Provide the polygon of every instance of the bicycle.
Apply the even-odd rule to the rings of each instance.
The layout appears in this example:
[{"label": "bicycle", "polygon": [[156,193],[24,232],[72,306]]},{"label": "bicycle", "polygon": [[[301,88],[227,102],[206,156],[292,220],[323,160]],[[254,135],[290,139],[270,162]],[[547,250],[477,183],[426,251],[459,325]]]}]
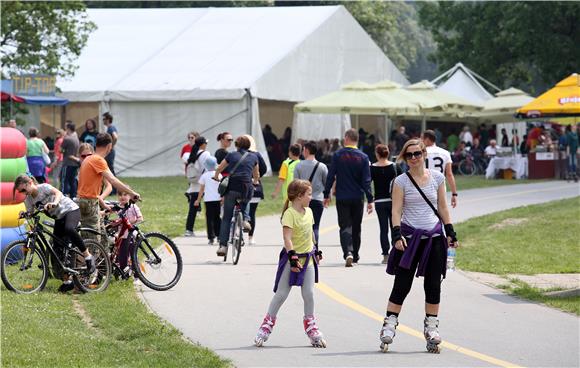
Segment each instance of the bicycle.
[{"label": "bicycle", "polygon": [[[97,242],[90,240],[84,240],[85,245],[94,258],[96,267],[95,271],[88,274],[85,260],[81,251],[70,243],[53,235],[43,225],[49,225],[40,219],[40,214],[44,212],[42,206],[37,206],[33,213],[23,212],[20,217],[31,221],[30,229],[27,233],[26,239],[13,241],[3,251],[1,257],[1,277],[6,288],[17,293],[30,294],[44,289],[49,276],[49,266],[47,257],[51,257],[51,262],[57,262],[53,267],[53,275],[57,274],[54,268],[59,267],[65,275],[72,276],[73,283],[81,292],[97,292],[105,290],[109,284],[111,276],[111,264],[106,250]],[[61,252],[57,252],[51,242],[59,244]]]},{"label": "bicycle", "polygon": [[465,158],[461,160],[458,164],[458,170],[460,174],[468,176],[483,174],[485,174],[485,168],[479,163],[474,158],[472,154],[466,152]]},{"label": "bicycle", "polygon": [[[232,248],[232,262],[234,266],[238,264],[242,248],[244,244],[243,234],[244,220],[240,202],[237,199],[234,209],[231,221],[230,228],[230,233],[229,240],[228,244],[231,244]],[[226,251],[224,255],[224,262],[227,262],[228,247],[226,247]]]},{"label": "bicycle", "polygon": [[[169,290],[177,284],[182,274],[183,264],[181,255],[176,245],[170,238],[163,234],[155,232],[143,233],[136,224],[131,224],[126,216],[126,212],[134,202],[130,201],[122,208],[114,202],[110,202],[113,206],[112,210],[118,211],[118,218],[114,220],[109,220],[108,213],[105,217],[105,235],[91,228],[82,227],[78,230],[82,233],[90,233],[94,235],[107,236],[110,247],[110,260],[114,269],[114,275],[123,279],[128,279],[131,270],[142,283],[153,290],[162,291]],[[130,249],[129,270],[123,270],[119,265],[117,259],[121,245],[124,239],[119,236],[128,231]]]}]

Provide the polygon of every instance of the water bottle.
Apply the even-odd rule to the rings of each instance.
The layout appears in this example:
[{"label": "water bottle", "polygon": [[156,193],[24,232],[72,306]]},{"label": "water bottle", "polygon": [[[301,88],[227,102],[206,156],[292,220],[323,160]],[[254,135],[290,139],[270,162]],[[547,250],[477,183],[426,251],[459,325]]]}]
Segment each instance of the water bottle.
[{"label": "water bottle", "polygon": [[455,271],[455,263],[456,249],[451,247],[449,247],[447,253],[447,271],[451,271],[451,272]]}]

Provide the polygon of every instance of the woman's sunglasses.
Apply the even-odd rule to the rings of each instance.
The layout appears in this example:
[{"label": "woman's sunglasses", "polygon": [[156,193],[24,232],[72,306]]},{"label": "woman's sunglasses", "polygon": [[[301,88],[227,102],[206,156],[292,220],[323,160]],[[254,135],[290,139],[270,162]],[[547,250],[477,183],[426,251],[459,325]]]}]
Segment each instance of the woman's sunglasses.
[{"label": "woman's sunglasses", "polygon": [[17,192],[22,194],[26,194],[27,192],[25,188],[23,188],[18,190],[17,191]]},{"label": "woman's sunglasses", "polygon": [[80,157],[83,158],[83,159],[88,157],[92,155],[93,154],[81,154]]},{"label": "woman's sunglasses", "polygon": [[227,138],[227,141],[232,142],[233,140],[233,138],[229,138],[228,140]]},{"label": "woman's sunglasses", "polygon": [[191,140],[191,139],[195,139],[195,137],[193,136],[189,136],[188,139]]},{"label": "woman's sunglasses", "polygon": [[418,158],[422,156],[423,154],[423,152],[421,151],[415,151],[413,152],[407,152],[404,154],[404,158],[408,160],[413,158]]}]

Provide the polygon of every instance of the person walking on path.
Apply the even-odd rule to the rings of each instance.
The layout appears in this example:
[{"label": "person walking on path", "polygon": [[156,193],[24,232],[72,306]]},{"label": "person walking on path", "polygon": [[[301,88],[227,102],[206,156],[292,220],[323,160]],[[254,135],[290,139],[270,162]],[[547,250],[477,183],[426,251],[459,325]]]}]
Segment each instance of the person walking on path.
[{"label": "person walking on path", "polygon": [[313,243],[313,217],[312,210],[308,207],[312,196],[312,189],[309,181],[296,179],[288,185],[287,196],[282,214],[281,221],[283,228],[284,247],[280,253],[278,267],[274,287],[275,294],[271,301],[266,315],[258,330],[254,343],[257,347],[262,346],[268,339],[276,322],[278,312],[290,293],[292,286],[300,286],[304,303],[304,312],[303,323],[305,332],[314,347],[326,348],[326,342],[317,325],[314,315],[314,284],[318,282],[318,264],[322,258],[322,254]]},{"label": "person walking on path", "polygon": [[249,151],[251,144],[250,140],[245,136],[240,136],[235,140],[235,145],[238,149],[237,151],[228,153],[226,157],[219,165],[214,175],[213,179],[219,182],[219,175],[226,169],[230,173],[228,187],[226,192],[223,196],[224,200],[222,221],[220,227],[219,247],[216,254],[221,257],[225,255],[229,238],[231,221],[236,203],[240,203],[242,213],[244,214],[244,231],[249,231],[251,228],[249,213],[247,209],[248,204],[253,195],[253,184],[259,180],[258,156]]},{"label": "person walking on path", "polygon": [[300,161],[296,166],[294,172],[294,178],[297,179],[307,180],[311,183],[312,189],[312,199],[308,207],[312,210],[314,218],[314,223],[313,228],[315,239],[315,243],[318,244],[319,238],[319,230],[321,218],[324,209],[323,200],[324,202],[324,197],[323,193],[325,186],[328,173],[328,169],[325,164],[316,160],[315,157],[318,151],[316,142],[312,141],[304,143],[303,155],[304,153],[305,160]]},{"label": "person walking on path", "polygon": [[[107,112],[102,115],[104,125],[106,126],[106,133],[112,136],[113,143],[112,141],[113,147],[111,151],[105,158],[107,162],[109,169],[114,176],[115,174],[114,163],[116,154],[115,147],[118,141],[118,132],[117,128],[113,124],[113,116]],[[114,189],[112,194],[117,194]]]},{"label": "person walking on path", "polygon": [[296,166],[300,161],[300,156],[302,148],[301,145],[296,143],[291,145],[288,151],[289,157],[282,162],[279,173],[279,179],[273,192],[270,198],[275,199],[282,189],[282,195],[283,201],[285,201],[287,197],[287,188],[289,184],[294,178],[294,171]]},{"label": "person walking on path", "polygon": [[572,125],[569,130],[566,134],[566,145],[568,160],[568,177],[573,178],[576,183],[578,180],[578,176],[576,172],[577,168],[577,158],[579,143],[579,139],[577,131],[578,128],[577,125]]},{"label": "person walking on path", "polygon": [[249,212],[248,213],[251,228],[249,231],[248,245],[255,245],[254,235],[256,227],[256,214],[258,206],[262,199],[264,199],[264,191],[261,179],[267,172],[267,166],[264,159],[260,153],[257,149],[254,138],[250,135],[244,135],[250,142],[250,146],[249,151],[256,155],[258,159],[258,164],[259,174],[260,180],[253,184],[253,195],[251,199],[247,208]]},{"label": "person walking on path", "polygon": [[328,207],[330,203],[330,193],[336,180],[336,206],[340,231],[340,240],[346,267],[351,267],[359,261],[359,252],[361,241],[361,229],[364,207],[364,195],[367,199],[367,214],[373,213],[373,197],[370,184],[371,180],[369,160],[367,155],[357,148],[358,134],[355,129],[350,129],[345,132],[344,141],[344,147],[335,153],[329,170],[324,192],[324,206]]},{"label": "person walking on path", "polygon": [[[114,176],[108,168],[105,158],[112,148],[112,137],[107,133],[102,133],[97,136],[95,153],[85,158],[82,163],[79,173],[78,201],[81,215],[81,223],[83,227],[89,227],[94,229],[101,233],[101,223],[99,215],[99,197],[102,193],[103,183],[104,179],[119,191],[125,192],[130,194],[131,198],[138,200],[141,196]],[[103,245],[107,246],[107,239],[103,236],[100,240]]]},{"label": "person walking on path", "polygon": [[[223,132],[217,135],[217,140],[221,147],[217,149],[214,155],[217,161],[218,165],[220,164],[227,155],[228,151],[232,144],[233,140],[233,136],[228,132]],[[222,176],[226,176],[229,174],[223,171]]]},{"label": "person walking on path", "polygon": [[217,165],[216,157],[210,156],[206,158],[204,165],[205,171],[201,176],[199,180],[200,189],[194,204],[195,207],[199,208],[202,198],[205,205],[206,228],[207,230],[208,244],[213,245],[216,237],[219,237],[221,220],[220,216],[221,202],[221,196],[219,195],[218,188],[219,182],[212,179],[215,173]]},{"label": "person walking on path", "polygon": [[195,204],[200,190],[200,186],[199,181],[201,177],[205,172],[204,163],[207,158],[212,155],[206,150],[208,141],[202,136],[196,138],[187,161],[186,174],[189,184],[189,186],[185,194],[188,202],[188,213],[186,221],[184,236],[189,237],[195,236],[194,229],[195,221],[197,213],[201,211],[201,206],[198,201],[198,205]]},{"label": "person walking on path", "polygon": [[[428,169],[433,169],[438,171],[445,176],[450,187],[452,195],[451,200],[451,204],[452,208],[455,208],[457,204],[457,196],[458,196],[456,183],[452,168],[452,161],[450,153],[446,150],[437,146],[435,142],[436,138],[435,132],[431,130],[426,130],[422,135],[422,140],[426,148],[427,156],[425,160],[427,170]],[[472,153],[476,158],[477,156],[475,151],[481,150],[477,143],[477,137],[474,140],[474,147],[472,147]]]},{"label": "person walking on path", "polygon": [[392,240],[395,250],[390,254],[387,267],[387,273],[395,276],[394,284],[390,295],[383,326],[380,332],[381,349],[386,352],[394,337],[403,303],[411,288],[415,274],[424,277],[425,305],[424,334],[429,352],[439,352],[438,345],[442,342],[438,330],[438,318],[441,288],[441,278],[446,276],[447,247],[458,247],[456,235],[454,231],[446,201],[444,176],[438,171],[425,169],[426,148],[420,140],[411,140],[406,143],[398,157],[398,161],[405,161],[409,167],[409,171],[395,179],[392,196],[393,204],[392,215],[393,225]]},{"label": "person walking on path", "polygon": [[61,149],[64,138],[64,131],[61,129],[57,129],[55,135],[56,137],[54,145],[54,159],[51,165],[54,186],[57,188],[61,188],[61,182],[60,177],[63,161],[63,154]]},{"label": "person walking on path", "polygon": [[390,247],[388,235],[390,230],[392,234],[392,221],[391,212],[392,208],[391,195],[392,182],[399,174],[403,173],[403,169],[389,159],[390,152],[387,146],[383,144],[376,145],[375,152],[377,162],[371,165],[371,177],[374,187],[374,198],[375,208],[379,222],[380,230],[380,238],[381,250],[383,257],[382,264],[387,264]]},{"label": "person walking on path", "polygon": [[65,137],[62,143],[61,149],[63,153],[63,164],[61,172],[61,187],[63,194],[73,198],[77,197],[77,188],[78,186],[77,175],[80,163],[80,160],[78,156],[78,152],[80,143],[76,131],[75,123],[68,121],[65,126]]},{"label": "person walking on path", "polygon": [[46,163],[44,159],[44,155],[48,155],[49,149],[44,141],[38,137],[39,132],[37,128],[33,127],[29,129],[29,138],[27,141],[27,154],[26,154],[29,172],[33,175],[37,182],[42,184],[46,182]]}]

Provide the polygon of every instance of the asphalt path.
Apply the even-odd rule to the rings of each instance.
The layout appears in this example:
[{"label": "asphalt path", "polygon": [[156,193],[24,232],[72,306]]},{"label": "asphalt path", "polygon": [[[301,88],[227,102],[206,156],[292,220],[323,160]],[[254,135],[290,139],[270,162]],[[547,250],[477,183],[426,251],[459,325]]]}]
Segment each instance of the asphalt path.
[{"label": "asphalt path", "polygon": [[[362,229],[361,261],[355,268],[345,268],[339,243],[336,209],[330,208],[324,212],[321,227],[321,247],[325,257],[320,268],[320,282],[315,290],[316,315],[320,329],[325,334],[328,346],[325,350],[311,347],[302,327],[303,305],[299,290],[294,289],[280,311],[273,333],[263,348],[253,347],[253,339],[273,295],[272,291],[278,255],[282,245],[281,229],[278,216],[258,218],[256,234],[257,245],[244,247],[239,264],[235,266],[215,256],[216,247],[207,245],[207,238],[176,238],[184,259],[184,271],[180,283],[170,291],[157,292],[144,288],[142,293],[143,298],[153,311],[183,332],[189,339],[213,350],[239,367],[378,367],[390,366],[471,367],[487,366],[578,367],[580,351],[580,320],[576,316],[507,295],[498,290],[471,280],[460,271],[451,273],[443,282],[440,315],[440,331],[443,341],[441,355],[427,354],[422,334],[424,296],[421,278],[417,279],[401,313],[396,337],[387,354],[379,352],[379,333],[393,279],[381,264],[378,221],[375,215],[365,216]],[[568,198],[580,195],[580,186],[560,181],[459,191],[458,208],[450,210],[454,222],[510,208]]]}]

